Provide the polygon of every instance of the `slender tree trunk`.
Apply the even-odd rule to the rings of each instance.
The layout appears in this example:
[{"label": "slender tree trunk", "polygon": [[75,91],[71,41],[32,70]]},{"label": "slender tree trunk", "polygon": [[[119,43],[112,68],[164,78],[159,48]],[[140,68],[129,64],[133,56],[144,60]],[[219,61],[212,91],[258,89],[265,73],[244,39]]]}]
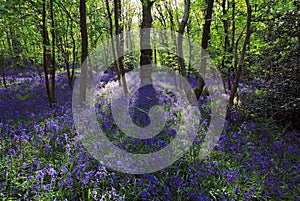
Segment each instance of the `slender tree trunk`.
[{"label": "slender tree trunk", "polygon": [[69,32],[68,34],[68,30],[67,28],[65,37],[65,41],[64,43],[62,37],[59,37],[60,43],[62,45],[60,45],[62,56],[63,56],[66,67],[67,72],[68,86],[69,84],[71,91],[73,88],[71,75],[70,66],[70,60],[69,53],[68,49],[66,49],[64,48],[64,44],[68,44],[68,38]]},{"label": "slender tree trunk", "polygon": [[[163,14],[162,9],[160,4],[158,4],[156,8],[157,11],[160,17],[157,19],[159,20],[162,27],[166,28],[167,26],[166,25],[167,19],[166,21],[166,16]],[[173,28],[171,23],[171,30]]]},{"label": "slender tree trunk", "polygon": [[[14,27],[14,29],[10,28],[11,35],[13,51],[14,55],[14,61],[15,59],[14,63],[17,69],[22,69],[23,67],[21,65],[21,56],[22,50],[21,46],[22,47],[21,43],[19,39],[20,37],[18,33],[19,32],[18,27]],[[15,30],[16,29],[18,30]]]},{"label": "slender tree trunk", "polygon": [[1,73],[4,87],[7,88],[6,80],[5,75],[4,65],[2,65]]},{"label": "slender tree trunk", "polygon": [[[234,51],[235,47],[234,45],[235,43],[235,0],[233,0],[232,5],[232,14],[231,18],[232,22],[232,28],[231,33],[232,31],[231,35],[232,33],[231,40],[231,47],[229,49],[229,54],[232,55]],[[231,79],[234,67],[233,69],[232,67],[233,66],[235,65],[231,65],[228,69],[227,73],[228,83],[228,89],[232,90],[231,89],[232,85],[231,84]],[[234,57],[232,58],[231,56],[231,64],[232,64],[232,59],[234,62]]]},{"label": "slender tree trunk", "polygon": [[[191,63],[193,59],[192,54],[193,47],[192,46],[190,37],[189,37],[188,38],[189,48],[189,61],[188,72],[188,76],[187,74],[188,78],[189,83],[190,82],[191,68]],[[191,34],[190,33],[190,29],[191,23],[189,22],[187,26],[187,32],[188,36]]]},{"label": "slender tree trunk", "polygon": [[154,44],[154,53],[153,51],[154,55],[154,64],[157,65],[157,50],[156,41]]},{"label": "slender tree trunk", "polygon": [[246,0],[247,10],[247,15],[246,30],[246,34],[243,45],[240,58],[239,57],[238,67],[235,78],[234,83],[232,87],[230,96],[229,101],[229,109],[233,106],[233,102],[235,95],[236,94],[240,78],[242,71],[242,66],[244,62],[245,54],[247,46],[247,45],[249,42],[251,34],[251,27],[252,13],[251,6],[249,0]]},{"label": "slender tree trunk", "polygon": [[[208,42],[210,38],[210,31],[212,14],[213,10],[213,6],[214,0],[207,0],[207,6],[205,18],[205,23],[203,27],[202,42],[202,49],[205,50],[206,50],[208,46]],[[204,52],[201,52],[201,67],[200,71],[201,75],[199,78],[197,86],[195,90],[195,94],[198,100],[204,88],[205,82],[204,82],[206,70],[206,60]]]},{"label": "slender tree trunk", "polygon": [[[76,44],[75,39],[73,33],[73,21],[71,21],[71,27],[70,27],[72,43],[72,59],[73,57],[72,65],[71,80],[73,83],[75,69],[76,63]],[[73,89],[73,84],[72,87]]]},{"label": "slender tree trunk", "polygon": [[111,42],[113,56],[114,58],[114,65],[115,63],[118,79],[119,85],[121,85],[121,75],[119,67],[117,62],[117,58],[115,50],[115,45],[113,39],[113,27],[112,16],[110,10],[109,2],[110,1],[106,0],[106,8],[107,12],[110,25],[109,33],[111,38],[110,42]]},{"label": "slender tree trunk", "polygon": [[[67,23],[66,30],[64,38],[64,43],[62,37],[60,37],[61,39],[61,47],[62,53],[65,63],[67,72],[68,84],[69,85],[71,90],[73,89],[72,78],[71,79],[70,62],[70,54],[68,49],[63,47],[64,46],[63,44],[69,45],[67,44],[69,44],[68,37],[70,34],[72,35],[72,31],[71,33],[69,33],[69,28],[68,30],[69,25],[69,21],[67,18]],[[71,24],[70,26],[72,27],[72,21],[71,19]],[[72,28],[70,29],[72,30]]]},{"label": "slender tree trunk", "polygon": [[[65,7],[62,3],[56,1],[53,3],[56,3],[67,15],[71,22],[70,27],[70,32],[72,43],[72,69],[69,75],[68,76],[70,77],[69,84],[71,89],[73,89],[73,84],[74,74],[76,63],[76,44],[73,31],[73,24],[74,20],[76,22],[72,17],[70,13]],[[68,62],[70,62],[69,58],[69,54],[67,50],[66,49],[66,53],[68,58]],[[67,31],[66,37],[66,41],[68,41],[67,39],[68,33]],[[69,64],[70,66],[70,63]]]},{"label": "slender tree trunk", "polygon": [[152,63],[152,51],[150,43],[150,29],[152,26],[152,21],[151,8],[154,3],[154,1],[146,0],[141,0],[142,4],[142,21],[140,35],[140,42],[141,54],[140,58],[141,74],[140,72],[141,85],[148,84],[152,84],[152,76],[151,78],[152,71],[152,67],[150,66]]},{"label": "slender tree trunk", "polygon": [[123,31],[124,33],[123,19],[121,3],[121,0],[118,0],[118,4],[119,22],[119,30],[120,38],[119,36],[120,44],[120,50],[119,65],[121,70],[122,76],[122,83],[123,89],[125,94],[128,94],[127,83],[126,84],[125,74],[124,57],[124,36]]},{"label": "slender tree trunk", "polygon": [[6,65],[2,65],[1,72],[3,83],[4,87],[7,88],[6,80],[5,75],[5,68],[4,70],[5,66]]},{"label": "slender tree trunk", "polygon": [[8,31],[6,33],[6,38],[8,46],[8,47],[9,52],[12,52],[12,47],[11,38],[8,36],[10,35]]},{"label": "slender tree trunk", "polygon": [[[222,20],[223,23],[225,36],[224,45],[224,51],[222,61],[222,70],[224,71],[228,70],[226,65],[228,62],[227,56],[229,52],[228,49],[230,45],[229,40],[229,32],[228,34],[229,27],[227,18]],[[222,6],[223,14],[225,17],[227,14],[226,4],[227,0],[223,0],[222,2]],[[225,81],[223,78],[223,82],[225,91],[226,94],[226,90]],[[230,77],[226,78],[229,79],[230,79]]]},{"label": "slender tree trunk", "polygon": [[[172,9],[167,3],[166,5],[166,9],[169,15],[169,18],[171,26],[171,37],[174,38],[176,37],[174,33],[175,28],[174,17],[173,12],[172,14]],[[174,48],[174,53],[178,55],[178,43],[177,45],[178,40],[172,40],[174,41],[174,45],[175,49]],[[181,69],[179,64],[178,69],[179,73],[181,73]],[[168,51],[168,59],[170,59],[170,55]],[[177,18],[178,23],[179,25],[178,16]],[[168,41],[167,36],[166,37],[166,41]],[[176,82],[175,80],[175,84],[177,84]],[[173,59],[172,57],[171,59]]]},{"label": "slender tree trunk", "polygon": [[46,23],[46,0],[43,0],[43,14],[42,12],[43,20],[42,28],[43,44],[43,61],[45,80],[46,90],[48,98],[49,103],[51,108],[52,108],[52,100],[51,96],[49,83],[48,72],[51,67],[51,54],[47,47],[48,46],[50,46],[50,43],[47,30]]},{"label": "slender tree trunk", "polygon": [[88,39],[86,23],[86,0],[80,0],[80,19],[81,39],[82,39],[81,46],[81,64],[84,64],[81,68],[80,85],[80,103],[83,104],[86,100],[86,92],[87,72],[87,63],[84,63],[88,55]]},{"label": "slender tree trunk", "polygon": [[[172,32],[173,30],[174,32],[175,28],[174,17],[172,11],[172,7],[171,9],[170,5],[166,4],[165,8],[167,11],[169,15],[169,17],[171,28],[170,26]],[[165,24],[165,27],[167,27],[166,23],[167,22],[167,19],[166,18],[164,19],[166,22],[163,24]]]},{"label": "slender tree trunk", "polygon": [[179,25],[178,36],[177,41],[178,39],[178,60],[179,66],[181,70],[181,73],[184,78],[188,78],[187,77],[186,71],[185,64],[183,56],[183,51],[182,46],[184,30],[187,24],[189,18],[190,8],[190,0],[186,0],[185,6],[184,13],[183,17]]},{"label": "slender tree trunk", "polygon": [[[5,88],[7,87],[6,83],[5,72],[5,62],[4,61],[5,59],[3,55],[0,55],[0,65],[2,66],[1,69],[1,73],[3,84]],[[5,47],[5,43],[6,42],[2,41],[3,47]]]},{"label": "slender tree trunk", "polygon": [[52,42],[52,61],[51,78],[52,78],[51,83],[51,95],[52,103],[54,104],[56,101],[56,93],[55,78],[56,68],[55,53],[56,49],[55,47],[56,43],[55,26],[54,16],[53,7],[53,0],[50,0],[50,6],[51,24],[51,28]]},{"label": "slender tree trunk", "polygon": [[[171,37],[174,38],[176,37],[174,33],[175,28],[174,17],[172,11],[171,6],[167,4],[165,4],[165,9],[167,10],[169,17],[169,19],[171,27],[170,27],[172,32],[171,33]],[[178,48],[177,42],[179,41],[173,40],[174,41],[174,45],[175,49],[173,51],[177,56],[178,54]],[[178,83],[176,82],[178,82],[176,78],[176,66],[174,69],[173,75],[175,79],[175,83],[174,84],[177,89]],[[166,49],[170,48],[169,47],[168,42],[168,38],[167,34],[164,34],[165,40],[166,41],[164,45],[165,45]],[[167,60],[173,59],[172,57],[171,59],[170,53],[171,52],[167,51]],[[178,72],[181,73],[180,63],[179,65],[178,63]],[[165,18],[162,20],[166,21],[165,23],[164,21],[165,25],[167,21],[167,19]],[[162,11],[161,14],[162,15],[163,15]],[[167,27],[167,25],[164,26]],[[180,83],[179,84],[180,86]]]},{"label": "slender tree trunk", "polygon": [[[125,36],[126,40],[125,39],[126,43],[126,47],[127,49],[131,49],[132,47],[130,34],[127,32],[131,30],[131,26],[133,18],[133,17],[135,13],[131,14],[129,14],[128,12],[124,14],[126,15],[124,16],[125,20],[124,22],[126,22],[126,29],[125,27],[126,32]],[[126,8],[123,9],[125,10],[129,9],[128,7]]]},{"label": "slender tree trunk", "polygon": [[[183,53],[183,49],[182,47],[184,30],[186,26],[189,19],[190,7],[190,0],[186,0],[185,3],[185,7],[183,16],[181,22],[179,23],[178,38],[177,37],[178,45],[178,62],[179,66],[182,76],[184,79],[188,79],[186,72],[184,57]],[[180,78],[180,86],[181,88],[183,83],[183,88],[185,92],[189,101],[191,101],[191,98],[189,93],[186,93],[188,90],[189,86],[187,86]]]},{"label": "slender tree trunk", "polygon": [[70,66],[69,54],[70,53],[66,52],[64,58],[67,71],[68,82],[68,86],[69,84],[71,91],[73,88],[73,87],[71,75]]},{"label": "slender tree trunk", "polygon": [[114,8],[115,20],[116,38],[116,46],[119,71],[120,71],[123,89],[125,94],[129,93],[128,92],[125,76],[125,72],[123,60],[124,56],[123,57],[124,47],[124,37],[122,33],[123,33],[122,19],[121,6],[121,1],[119,0],[114,0]]}]

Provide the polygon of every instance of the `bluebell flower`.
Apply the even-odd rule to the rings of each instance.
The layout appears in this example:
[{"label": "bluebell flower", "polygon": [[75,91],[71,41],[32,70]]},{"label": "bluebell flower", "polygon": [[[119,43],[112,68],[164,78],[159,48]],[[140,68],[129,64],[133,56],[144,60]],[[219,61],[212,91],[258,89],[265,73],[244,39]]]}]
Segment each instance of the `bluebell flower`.
[{"label": "bluebell flower", "polygon": [[148,198],[150,194],[146,191],[143,191],[141,194],[143,199],[144,199]]},{"label": "bluebell flower", "polygon": [[239,189],[238,187],[235,187],[234,194],[237,195],[238,195]]}]

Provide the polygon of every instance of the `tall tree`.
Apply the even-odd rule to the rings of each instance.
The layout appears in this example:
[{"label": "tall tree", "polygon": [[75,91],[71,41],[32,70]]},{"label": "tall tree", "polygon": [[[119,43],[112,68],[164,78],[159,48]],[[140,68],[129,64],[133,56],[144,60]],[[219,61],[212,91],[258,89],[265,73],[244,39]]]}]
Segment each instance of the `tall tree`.
[{"label": "tall tree", "polygon": [[151,84],[152,82],[152,78],[151,76],[152,70],[151,66],[144,66],[147,65],[151,65],[152,63],[152,51],[150,41],[150,28],[152,27],[152,23],[153,19],[152,18],[151,9],[155,1],[147,0],[141,0],[142,4],[142,21],[140,35],[140,42],[141,54],[140,58],[141,74],[140,72],[141,85],[146,84]]},{"label": "tall tree", "polygon": [[247,45],[249,42],[251,34],[251,30],[252,12],[251,5],[249,1],[250,0],[246,0],[247,10],[247,15],[246,30],[246,34],[241,52],[241,54],[238,63],[238,68],[236,72],[235,79],[233,85],[231,89],[231,93],[229,99],[229,106],[227,107],[231,108],[232,107],[234,98],[237,91],[238,86],[240,79],[241,74],[242,72],[242,68],[244,61],[246,50]]},{"label": "tall tree", "polygon": [[185,6],[184,13],[183,17],[179,25],[178,36],[177,41],[178,39],[178,56],[179,54],[178,60],[181,71],[182,76],[185,78],[187,77],[186,72],[186,70],[183,55],[182,43],[183,38],[184,30],[187,24],[189,18],[190,8],[190,0],[186,0],[185,2]]},{"label": "tall tree", "polygon": [[[224,40],[224,50],[221,67],[223,69],[221,70],[226,70],[227,65],[226,65],[228,62],[227,56],[229,52],[230,43],[229,38],[229,25],[228,21],[229,21],[226,16],[227,14],[227,9],[226,4],[228,4],[230,3],[226,0],[222,0],[222,4],[223,18],[222,20],[224,28],[225,39]],[[231,87],[230,80],[230,76],[228,76],[228,85],[229,89]],[[225,81],[226,80],[222,80],[224,81],[224,87],[226,93]],[[227,70],[227,75],[229,75],[229,67]]]},{"label": "tall tree", "polygon": [[83,64],[81,68],[80,85],[80,101],[81,105],[85,100],[86,102],[86,92],[87,72],[87,63],[84,63],[88,55],[88,38],[86,22],[86,0],[80,0],[80,22],[81,42],[81,64]]},{"label": "tall tree", "polygon": [[[205,51],[207,49],[210,36],[211,19],[212,17],[214,0],[207,0],[207,5],[205,17],[205,22],[203,26],[203,31],[201,44],[202,48]],[[202,50],[201,55],[201,67],[200,71],[201,75],[199,78],[197,86],[195,90],[195,94],[197,98],[199,98],[203,90],[205,84],[204,79],[205,79],[206,67],[206,61],[205,54]]]},{"label": "tall tree", "polygon": [[[235,9],[236,5],[235,0],[233,0],[232,3],[232,13],[231,18],[232,22],[231,35],[231,45],[229,49],[228,50],[228,51],[231,56],[230,58],[232,62],[232,56],[234,49],[235,51],[235,45],[234,47],[235,41],[235,34],[236,30],[235,21],[235,14],[236,16]],[[230,90],[232,86],[231,82],[231,79],[233,71],[234,68],[233,68],[231,64],[227,71],[227,77],[228,87]]]},{"label": "tall tree", "polygon": [[[67,24],[65,34],[65,39],[63,43],[63,36],[61,35],[58,36],[61,42],[60,45],[60,49],[66,66],[68,81],[68,83],[71,89],[73,89],[73,82],[75,69],[76,61],[76,43],[74,34],[73,30],[74,22],[77,23],[72,16],[71,13],[61,2],[56,1],[53,3],[56,3],[64,12],[67,16],[67,21],[66,19]],[[68,40],[68,36],[71,36],[72,50],[72,56],[73,58],[72,63],[72,67],[70,70],[70,53],[68,49],[69,44]],[[70,21],[70,32],[68,31],[69,19]]]},{"label": "tall tree", "polygon": [[55,23],[54,18],[53,5],[53,1],[55,0],[50,0],[50,8],[51,22],[51,26],[52,44],[52,60],[51,77],[51,95],[52,103],[55,103],[56,101],[56,95],[55,90],[56,92],[55,85],[55,80],[56,66],[55,55],[56,47],[55,49],[56,41],[55,43],[56,38],[55,31]]},{"label": "tall tree", "polygon": [[42,24],[42,28],[43,46],[43,64],[44,68],[45,82],[48,99],[50,106],[51,108],[52,106],[52,99],[50,89],[48,73],[49,69],[51,69],[51,53],[48,48],[50,45],[50,43],[47,29],[46,22],[46,0],[43,0],[43,5],[42,18],[43,23]]},{"label": "tall tree", "polygon": [[110,40],[112,48],[112,51],[114,59],[114,63],[116,67],[117,74],[119,83],[120,86],[121,84],[121,75],[117,61],[117,58],[115,50],[115,46],[113,38],[113,26],[112,17],[110,9],[109,2],[108,0],[105,0],[106,8],[109,21],[110,26],[109,28],[109,32],[111,40]]},{"label": "tall tree", "polygon": [[122,33],[123,33],[122,17],[121,8],[121,0],[114,0],[114,8],[115,20],[116,38],[116,46],[118,62],[118,68],[121,75],[123,89],[125,94],[129,93],[128,92],[125,76],[125,72],[123,60],[124,58],[123,54],[124,50],[124,37]]}]

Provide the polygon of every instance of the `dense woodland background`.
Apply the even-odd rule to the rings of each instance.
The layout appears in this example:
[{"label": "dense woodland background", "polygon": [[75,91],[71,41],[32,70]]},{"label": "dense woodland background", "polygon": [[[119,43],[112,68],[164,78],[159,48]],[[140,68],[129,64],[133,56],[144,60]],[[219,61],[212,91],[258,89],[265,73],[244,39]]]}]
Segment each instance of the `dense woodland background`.
[{"label": "dense woodland background", "polygon": [[[28,199],[51,200],[138,200],[299,200],[300,166],[299,156],[300,102],[300,40],[300,2],[293,0],[186,0],[182,1],[162,0],[32,0],[0,0],[0,66],[1,70],[0,103],[0,147],[1,151],[0,178],[0,197],[6,200]],[[218,146],[208,159],[200,160],[195,157],[198,141],[190,153],[171,167],[157,173],[141,175],[127,175],[108,170],[100,163],[92,159],[77,140],[72,121],[71,109],[72,89],[81,65],[87,57],[98,45],[114,36],[127,31],[150,27],[175,31],[201,44],[202,48],[206,50],[221,73],[228,102],[227,122]],[[204,79],[198,74],[196,65],[188,65],[179,57],[167,51],[144,50],[120,56],[124,48],[135,45],[134,40],[126,35],[109,44],[115,48],[115,62],[105,65],[110,66],[106,82],[111,82],[114,76],[126,88],[125,73],[136,67],[152,63],[160,64],[176,71],[189,80],[197,98],[206,96]],[[193,61],[193,49],[182,49],[180,36],[171,48],[180,55],[188,50]],[[146,82],[149,77],[149,69],[143,69],[140,82]],[[89,72],[84,67],[81,71],[81,82],[85,83]],[[84,102],[86,92],[83,86],[80,92]],[[162,37],[160,43],[168,40]],[[146,38],[143,42],[151,44]]]}]

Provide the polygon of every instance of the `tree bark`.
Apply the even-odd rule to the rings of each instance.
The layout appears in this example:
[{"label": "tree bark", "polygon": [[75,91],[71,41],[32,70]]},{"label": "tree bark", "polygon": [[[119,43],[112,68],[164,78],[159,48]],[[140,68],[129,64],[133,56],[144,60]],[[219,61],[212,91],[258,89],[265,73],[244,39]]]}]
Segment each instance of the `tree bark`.
[{"label": "tree bark", "polygon": [[[72,55],[73,59],[72,64],[71,81],[72,82],[74,78],[74,75],[76,63],[77,59],[76,61],[76,44],[75,39],[73,33],[73,21],[71,21],[71,25],[70,29],[71,33],[72,45]],[[72,87],[70,88],[73,88],[73,84]]]},{"label": "tree bark", "polygon": [[9,53],[10,52],[14,51],[13,50],[12,46],[11,39],[10,35],[8,31],[6,31],[6,38],[8,46]]},{"label": "tree bark", "polygon": [[[227,68],[226,64],[228,63],[227,54],[229,53],[229,49],[228,51],[230,45],[229,38],[229,29],[228,20],[226,19],[222,19],[223,24],[224,28],[225,37],[224,44],[224,51],[222,60],[222,64],[221,64],[223,72],[227,70],[227,73],[229,69],[225,69]],[[223,0],[222,2],[222,6],[223,14],[225,17],[227,14],[226,4],[227,0]],[[225,92],[226,94],[226,91],[225,80],[223,80]],[[227,77],[227,79],[230,79],[230,77]],[[227,87],[231,87],[229,82],[229,86]]]},{"label": "tree bark", "polygon": [[236,94],[240,78],[242,71],[242,66],[244,62],[245,54],[247,46],[247,45],[249,42],[251,34],[251,27],[252,13],[251,6],[249,0],[246,0],[247,10],[247,15],[246,30],[246,34],[243,45],[240,58],[239,57],[238,67],[235,78],[234,83],[232,87],[228,105],[229,109],[233,106],[233,102],[235,95]]},{"label": "tree bark", "polygon": [[88,55],[88,39],[86,23],[86,0],[80,0],[80,19],[81,39],[82,39],[81,46],[81,64],[84,64],[81,68],[80,85],[80,103],[83,104],[86,100],[86,92],[87,72],[87,63],[84,63]]},{"label": "tree bark", "polygon": [[42,28],[43,46],[43,63],[45,79],[46,90],[49,104],[52,109],[52,100],[51,96],[49,83],[48,72],[51,67],[51,54],[47,47],[48,46],[50,46],[50,43],[47,29],[46,24],[46,0],[43,0],[43,5],[42,18],[43,23],[42,24]]},{"label": "tree bark", "polygon": [[[205,18],[205,23],[203,27],[202,42],[201,40],[202,48],[204,50],[206,50],[208,46],[208,42],[210,38],[210,31],[212,14],[213,10],[213,6],[214,0],[207,0],[207,6]],[[195,94],[197,99],[199,98],[204,88],[205,82],[204,82],[206,70],[206,60],[204,52],[202,51],[201,54],[201,62],[200,67],[201,65],[200,74],[201,74],[198,81],[197,86],[195,90]]]},{"label": "tree bark", "polygon": [[185,78],[187,78],[185,64],[183,56],[183,51],[182,46],[184,30],[187,24],[189,18],[190,8],[190,0],[186,0],[185,6],[184,13],[183,17],[179,25],[178,36],[177,41],[178,39],[178,61],[181,71],[182,76]]},{"label": "tree bark", "polygon": [[[159,3],[156,8],[157,13],[158,11],[159,17],[156,19],[158,19],[162,27],[165,28],[167,27],[166,23],[167,21],[166,16],[163,14],[161,5]],[[171,23],[171,29],[173,28]]]},{"label": "tree bark", "polygon": [[[72,42],[72,69],[70,73],[70,66],[69,53],[67,49],[65,52],[66,54],[62,53],[66,56],[64,56],[67,68],[68,78],[68,83],[71,89],[73,89],[73,84],[74,74],[76,62],[76,44],[73,32],[73,22],[78,23],[78,22],[74,20],[74,19],[71,15],[71,14],[65,7],[62,3],[55,1],[53,2],[56,3],[67,15],[71,22],[70,27],[70,34]],[[68,33],[66,35],[66,41],[68,41],[67,39]],[[65,58],[66,57],[68,58]]]},{"label": "tree bark", "polygon": [[[5,66],[4,57],[1,53],[0,55],[0,65],[2,66],[1,69],[1,73],[3,84],[5,88],[7,87],[5,75]],[[5,43],[6,42],[2,41],[3,45],[3,47],[5,47]]]},{"label": "tree bark", "polygon": [[51,77],[51,95],[52,103],[54,104],[56,101],[56,95],[55,90],[56,92],[55,79],[56,67],[55,54],[56,48],[55,50],[56,41],[55,43],[56,38],[55,31],[55,23],[54,19],[53,4],[53,0],[50,0],[50,8],[51,22],[51,26],[52,44],[52,60]]},{"label": "tree bark", "polygon": [[[14,61],[15,59],[14,63],[17,69],[21,69],[23,68],[20,63],[21,61],[22,46],[20,41],[19,40],[20,37],[18,33],[18,29],[17,31],[12,29],[11,27],[10,30],[12,44],[14,56]],[[15,27],[13,27],[17,29],[19,28]]]},{"label": "tree bark", "polygon": [[[235,28],[236,30],[235,25],[235,0],[233,0],[232,5],[232,14],[231,18],[232,22],[231,39],[231,47],[229,49],[229,54],[233,54],[235,48],[234,43],[235,45]],[[228,84],[228,89],[232,90],[231,89],[231,79],[233,71],[233,68],[231,67],[229,67],[227,72]],[[232,61],[233,59],[234,61],[234,57],[232,60],[232,56],[231,59],[231,63],[232,65]]]},{"label": "tree bark", "polygon": [[1,73],[4,87],[7,88],[6,80],[5,75],[5,69],[4,71],[5,65],[2,64]]},{"label": "tree bark", "polygon": [[117,58],[115,50],[115,45],[113,39],[113,27],[112,16],[110,10],[109,2],[110,1],[106,0],[106,8],[108,16],[110,26],[109,29],[109,33],[111,38],[110,42],[111,42],[113,57],[114,57],[114,63],[116,67],[116,70],[118,78],[119,85],[121,85],[121,75],[117,61]]},{"label": "tree bark", "polygon": [[140,58],[141,74],[140,72],[141,85],[148,84],[152,84],[152,79],[151,75],[152,71],[152,67],[150,66],[144,66],[147,65],[151,65],[152,63],[152,51],[150,43],[150,29],[152,26],[152,21],[151,8],[154,3],[154,1],[146,0],[141,0],[142,4],[142,21],[140,35],[140,42],[141,54]]},{"label": "tree bark", "polygon": [[[189,60],[188,71],[188,75],[187,73],[189,83],[190,83],[191,67],[192,67],[191,65],[193,58],[192,53],[193,47],[191,43],[191,39],[188,37],[189,48]],[[187,33],[189,37],[190,34],[190,31],[191,23],[189,22],[187,26]]]},{"label": "tree bark", "polygon": [[121,8],[121,1],[119,0],[114,0],[114,8],[115,20],[116,38],[116,47],[117,51],[118,65],[121,76],[123,89],[125,94],[129,93],[128,92],[125,76],[125,71],[123,61],[124,55],[123,57],[124,47],[124,37],[122,33],[123,33],[122,17]]}]

